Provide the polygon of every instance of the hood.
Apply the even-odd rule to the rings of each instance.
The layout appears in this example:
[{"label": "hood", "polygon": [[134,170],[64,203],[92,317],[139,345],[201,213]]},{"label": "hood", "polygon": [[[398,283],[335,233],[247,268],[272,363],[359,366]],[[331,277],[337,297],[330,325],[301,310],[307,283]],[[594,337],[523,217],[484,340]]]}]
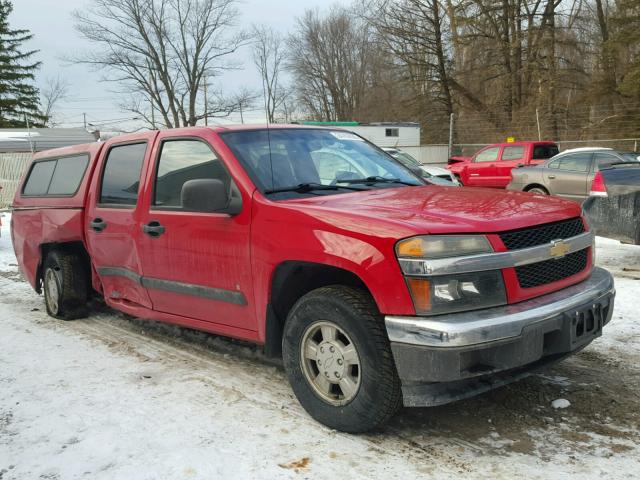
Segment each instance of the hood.
[{"label": "hood", "polygon": [[453,157],[449,157],[448,162],[449,165],[456,164],[456,163],[469,162],[472,160],[472,156],[451,156]]},{"label": "hood", "polygon": [[393,232],[397,232],[397,238],[415,234],[432,233],[492,233],[517,229],[581,216],[581,208],[577,203],[553,197],[536,195],[522,192],[491,189],[446,187],[432,185],[421,187],[391,188],[285,201],[280,203],[298,206],[317,219],[343,228],[350,226],[355,230],[364,225],[369,233],[377,233],[382,236],[396,236]]},{"label": "hood", "polygon": [[451,172],[447,169],[435,166],[427,165],[421,165],[421,168],[428,173],[432,175],[450,175]]}]

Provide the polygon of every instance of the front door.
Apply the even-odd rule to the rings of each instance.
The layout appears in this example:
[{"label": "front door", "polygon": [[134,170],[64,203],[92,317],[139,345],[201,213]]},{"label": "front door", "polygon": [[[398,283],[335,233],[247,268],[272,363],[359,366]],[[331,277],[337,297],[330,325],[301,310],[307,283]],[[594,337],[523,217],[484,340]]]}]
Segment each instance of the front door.
[{"label": "front door", "polygon": [[108,301],[151,308],[151,301],[141,281],[140,251],[136,243],[139,214],[139,195],[141,180],[145,173],[145,156],[157,132],[139,134],[137,139],[121,144],[110,142],[105,146],[104,152],[96,168],[89,194],[89,205],[85,222],[86,239],[93,264],[101,281],[104,295]]},{"label": "front door", "polygon": [[465,166],[461,176],[465,186],[478,186],[491,187],[496,186],[496,163],[498,159],[500,151],[500,147],[489,147],[477,153],[470,163]]},{"label": "front door", "polygon": [[224,163],[205,138],[177,137],[170,131],[160,132],[153,154],[153,168],[150,172],[152,179],[144,196],[144,209],[138,225],[139,242],[144,284],[147,288],[154,310],[249,330],[256,330],[250,262],[250,206],[248,200],[238,215],[190,211],[182,207],[182,188],[186,181],[200,179],[218,179],[231,191],[239,192]]}]

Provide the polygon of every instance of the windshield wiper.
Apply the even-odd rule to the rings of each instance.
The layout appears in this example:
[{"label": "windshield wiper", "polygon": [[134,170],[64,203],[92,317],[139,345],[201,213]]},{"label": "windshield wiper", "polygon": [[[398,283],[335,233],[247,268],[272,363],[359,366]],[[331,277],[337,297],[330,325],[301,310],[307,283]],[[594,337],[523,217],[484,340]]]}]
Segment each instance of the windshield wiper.
[{"label": "windshield wiper", "polygon": [[355,179],[349,179],[339,180],[339,183],[356,184],[363,184],[386,183],[397,183],[410,186],[418,186],[421,184],[412,183],[408,182],[395,178],[387,178],[380,176],[370,176],[370,177]]},{"label": "windshield wiper", "polygon": [[361,191],[364,189],[360,188],[337,185],[326,185],[318,183],[313,183],[303,183],[293,186],[283,187],[275,189],[267,190],[266,189],[265,194],[269,194],[285,192],[289,192],[306,193],[314,191],[325,190],[335,190],[344,189],[357,191]]}]

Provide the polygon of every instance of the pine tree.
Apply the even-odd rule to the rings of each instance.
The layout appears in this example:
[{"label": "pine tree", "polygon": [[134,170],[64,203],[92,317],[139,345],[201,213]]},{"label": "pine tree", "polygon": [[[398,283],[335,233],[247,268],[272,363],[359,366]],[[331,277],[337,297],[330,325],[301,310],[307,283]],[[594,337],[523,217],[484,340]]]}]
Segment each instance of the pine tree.
[{"label": "pine tree", "polygon": [[47,119],[41,114],[39,103],[39,91],[33,84],[35,71],[40,67],[41,62],[35,62],[30,60],[37,51],[33,50],[25,52],[21,50],[22,44],[34,36],[28,29],[10,29],[8,18],[14,8],[10,0],[0,0],[0,128],[26,127],[25,115],[28,119],[30,126],[42,127]]}]

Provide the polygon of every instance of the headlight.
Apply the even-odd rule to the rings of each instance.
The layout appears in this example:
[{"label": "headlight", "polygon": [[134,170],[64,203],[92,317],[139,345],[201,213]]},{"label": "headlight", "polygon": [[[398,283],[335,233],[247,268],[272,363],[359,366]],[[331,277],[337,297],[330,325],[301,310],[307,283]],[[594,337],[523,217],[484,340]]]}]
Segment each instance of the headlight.
[{"label": "headlight", "polygon": [[453,275],[447,275],[432,277],[407,277],[407,282],[417,314],[437,314],[457,312],[492,307],[506,304],[506,294],[501,271],[494,270],[490,271]]},{"label": "headlight", "polygon": [[399,242],[396,247],[396,251],[399,258],[429,258],[431,259],[493,252],[492,248],[485,236],[477,235],[434,235],[432,236],[422,236],[406,239]]},{"label": "headlight", "polygon": [[501,271],[497,270],[460,274],[449,274],[431,275],[430,260],[442,259],[488,253],[492,253],[493,249],[485,236],[477,235],[425,235],[400,241],[396,246],[396,253],[407,282],[417,315],[440,314],[485,308],[507,304],[506,294]]},{"label": "headlight", "polygon": [[435,235],[414,237],[397,242],[396,253],[403,271],[407,275],[426,275],[431,273],[428,260],[464,256],[485,253],[492,253],[493,249],[485,236],[475,235]]}]

